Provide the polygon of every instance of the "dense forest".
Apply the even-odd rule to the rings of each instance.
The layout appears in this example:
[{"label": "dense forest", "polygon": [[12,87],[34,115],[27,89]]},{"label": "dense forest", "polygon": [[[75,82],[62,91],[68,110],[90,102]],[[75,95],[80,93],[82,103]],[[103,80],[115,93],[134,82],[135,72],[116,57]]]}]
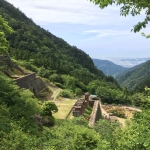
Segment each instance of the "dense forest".
[{"label": "dense forest", "polygon": [[92,94],[97,94],[101,99],[102,103],[119,105],[121,104],[138,106],[143,109],[142,113],[139,112],[135,113],[133,118],[127,122],[126,126],[123,129],[118,122],[110,122],[106,120],[101,120],[97,122],[93,128],[89,127],[87,121],[82,117],[78,117],[71,120],[58,120],[53,117],[53,113],[57,112],[58,110],[55,104],[50,102],[42,102],[29,91],[25,89],[21,89],[14,83],[12,79],[3,74],[2,70],[8,66],[1,66],[0,69],[0,137],[0,147],[4,150],[55,150],[101,150],[131,150],[135,149],[139,150],[150,149],[149,134],[150,117],[149,113],[150,101],[150,89],[146,88],[142,93],[136,93],[127,90],[127,88],[122,89],[114,78],[110,76],[106,76],[99,70],[95,67],[91,58],[81,50],[74,46],[70,46],[67,42],[53,35],[49,32],[36,25],[32,20],[28,18],[17,8],[3,0],[1,0],[0,3],[0,55],[9,55],[13,60],[16,65],[18,65],[27,70],[35,72],[40,76],[60,87],[64,92],[62,96],[67,96],[68,97],[73,94],[76,96],[81,96],[83,92],[88,92]]}]

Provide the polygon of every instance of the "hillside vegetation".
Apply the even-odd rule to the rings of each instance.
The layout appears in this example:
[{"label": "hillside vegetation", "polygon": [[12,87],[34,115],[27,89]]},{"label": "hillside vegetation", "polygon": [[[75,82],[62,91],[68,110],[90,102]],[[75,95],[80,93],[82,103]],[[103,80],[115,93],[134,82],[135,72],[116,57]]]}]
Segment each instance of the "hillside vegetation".
[{"label": "hillside vegetation", "polygon": [[136,68],[131,70],[133,71],[129,71],[121,76],[117,78],[117,80],[120,84],[122,87],[126,87],[128,90],[132,90],[143,91],[145,87],[145,86],[150,87],[150,60],[146,62],[141,64],[136,67],[133,68]]},{"label": "hillside vegetation", "polygon": [[[59,38],[35,24],[32,20],[28,18],[21,12],[10,4],[3,0],[0,3],[0,12],[3,18],[7,21],[9,26],[15,31],[11,34],[6,33],[6,37],[9,42],[10,46],[8,50],[10,56],[17,60],[17,64],[22,66],[36,73],[40,76],[48,79],[53,82],[58,86],[63,89],[67,89],[62,92],[64,96],[71,97],[76,95],[80,95],[84,92],[88,91],[93,94],[95,94],[96,90],[90,90],[94,87],[90,85],[98,80],[98,85],[101,81],[101,87],[106,86],[112,89],[120,92],[122,98],[122,92],[119,85],[116,80],[112,77],[108,77],[104,75],[104,73],[96,68],[92,60],[86,53],[74,46],[71,46],[66,42],[63,39]],[[123,99],[124,103],[125,103],[124,97]]]},{"label": "hillside vegetation", "polygon": [[[3,0],[1,0],[0,3],[0,13],[5,20],[9,22],[7,23],[12,27],[15,32],[11,35],[7,35],[7,39],[10,43],[10,47],[9,51],[10,55],[11,56],[16,59],[23,60],[30,62],[38,67],[42,67],[42,71],[45,77],[50,77],[53,73],[62,74],[68,74],[77,78],[84,82],[86,85],[91,79],[96,78],[105,78],[104,74],[95,67],[92,61],[92,60],[87,54],[76,47],[75,46],[71,46],[66,42],[62,39],[57,37],[49,32],[36,25],[32,20],[27,18],[24,14],[10,4]],[[32,71],[36,71],[36,68],[35,70]]]}]

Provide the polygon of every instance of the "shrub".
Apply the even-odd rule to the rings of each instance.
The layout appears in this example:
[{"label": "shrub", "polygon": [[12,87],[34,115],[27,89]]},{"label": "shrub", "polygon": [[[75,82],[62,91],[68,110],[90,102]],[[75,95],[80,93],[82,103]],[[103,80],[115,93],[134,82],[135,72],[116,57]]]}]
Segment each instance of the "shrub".
[{"label": "shrub", "polygon": [[113,115],[118,117],[125,118],[125,114],[121,111],[116,109],[109,110],[111,111],[109,112],[114,114]]},{"label": "shrub", "polygon": [[64,89],[64,87],[61,83],[55,82],[55,85],[60,88],[63,89]]},{"label": "shrub", "polygon": [[52,126],[55,124],[55,118],[52,116],[45,116],[42,121],[42,122],[44,126],[49,126],[47,127]]},{"label": "shrub", "polygon": [[73,98],[74,96],[74,95],[71,91],[67,90],[64,90],[60,92],[59,95],[59,96],[67,98]]},{"label": "shrub", "polygon": [[52,113],[56,113],[58,110],[57,105],[56,107],[55,103],[51,102],[44,102],[42,106],[42,114],[45,116],[52,116]]},{"label": "shrub", "polygon": [[78,96],[81,96],[82,94],[82,90],[80,88],[76,88],[75,90],[75,94]]},{"label": "shrub", "polygon": [[34,71],[32,72],[37,72],[38,70],[38,68],[29,62],[22,61],[18,61],[18,64],[24,67],[29,70]]},{"label": "shrub", "polygon": [[87,127],[88,126],[88,122],[89,121],[85,120],[86,119],[82,116],[78,117],[75,117],[71,120],[73,124],[86,126]]}]

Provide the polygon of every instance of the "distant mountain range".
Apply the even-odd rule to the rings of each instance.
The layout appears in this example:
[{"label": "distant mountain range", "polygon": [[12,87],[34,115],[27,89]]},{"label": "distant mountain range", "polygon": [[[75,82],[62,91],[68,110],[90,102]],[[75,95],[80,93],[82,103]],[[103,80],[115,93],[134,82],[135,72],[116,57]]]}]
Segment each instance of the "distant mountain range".
[{"label": "distant mountain range", "polygon": [[93,59],[92,59],[94,63],[94,64],[99,70],[103,71],[104,74],[108,76],[109,75],[113,76],[114,78],[118,76],[128,70],[129,69],[119,65],[117,65],[114,63],[108,60]]},{"label": "distant mountain range", "polygon": [[126,68],[131,68],[137,65],[145,62],[149,60],[150,60],[150,57],[144,58],[138,58],[134,57],[136,58],[126,57],[119,57],[121,58],[117,57],[107,57],[105,58],[100,58],[100,60],[108,60],[118,65],[122,66]]},{"label": "distant mountain range", "polygon": [[[131,68],[126,68],[116,64],[108,60],[106,60],[92,59],[94,63],[95,66],[102,71],[103,71],[104,74],[108,76],[109,75],[111,75],[116,78],[116,79],[120,85],[120,86],[124,88],[125,87],[129,90],[133,90],[140,91],[138,92],[144,91],[145,86],[150,87],[150,60],[147,61],[137,65]],[[140,59],[136,59],[138,61],[144,61],[148,58],[142,59],[138,58]],[[130,61],[135,62],[135,60],[135,59],[128,59]],[[121,60],[125,61],[124,60],[124,59]]]}]

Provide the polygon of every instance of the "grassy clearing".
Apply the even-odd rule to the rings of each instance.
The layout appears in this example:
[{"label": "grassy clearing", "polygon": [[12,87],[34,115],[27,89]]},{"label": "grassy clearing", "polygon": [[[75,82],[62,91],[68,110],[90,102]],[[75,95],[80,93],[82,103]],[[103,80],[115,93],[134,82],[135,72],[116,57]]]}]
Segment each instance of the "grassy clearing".
[{"label": "grassy clearing", "polygon": [[56,118],[59,119],[65,119],[65,118],[74,104],[76,101],[77,100],[70,100],[66,99],[68,100],[58,101],[55,103],[58,108],[58,112],[52,115]]}]

